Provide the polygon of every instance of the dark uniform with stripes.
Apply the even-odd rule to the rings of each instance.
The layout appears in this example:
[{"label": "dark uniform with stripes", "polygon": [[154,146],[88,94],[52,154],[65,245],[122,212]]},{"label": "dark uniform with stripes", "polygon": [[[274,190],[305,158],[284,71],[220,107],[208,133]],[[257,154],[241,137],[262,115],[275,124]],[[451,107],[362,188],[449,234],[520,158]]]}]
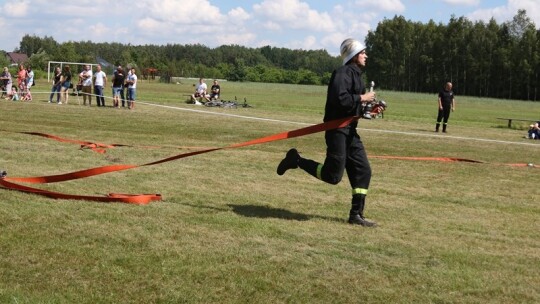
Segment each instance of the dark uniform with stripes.
[{"label": "dark uniform with stripes", "polygon": [[[302,159],[297,165],[312,175],[330,184],[336,184],[340,182],[346,169],[353,194],[367,194],[371,176],[371,170],[363,144],[356,130],[358,122],[354,122],[343,128],[326,131],[325,136],[327,148],[326,158],[323,165],[312,160]],[[365,87],[361,77],[363,73],[356,64],[347,64],[334,71],[330,80],[330,84],[328,88],[324,120],[325,122],[342,118],[359,115],[361,107],[360,95],[365,93]]]},{"label": "dark uniform with stripes", "polygon": [[[371,168],[362,142],[356,129],[359,122],[355,121],[343,128],[326,131],[325,136],[327,149],[326,158],[323,164],[299,156],[298,166],[310,174],[321,180],[334,185],[340,182],[346,169],[352,191],[352,205],[349,218],[349,223],[358,224],[365,226],[374,226],[375,223],[364,220],[363,210],[371,178]],[[328,89],[324,118],[324,122],[352,116],[360,116],[361,106],[361,95],[366,91],[362,76],[362,71],[355,63],[349,63],[339,68],[333,72]]]}]

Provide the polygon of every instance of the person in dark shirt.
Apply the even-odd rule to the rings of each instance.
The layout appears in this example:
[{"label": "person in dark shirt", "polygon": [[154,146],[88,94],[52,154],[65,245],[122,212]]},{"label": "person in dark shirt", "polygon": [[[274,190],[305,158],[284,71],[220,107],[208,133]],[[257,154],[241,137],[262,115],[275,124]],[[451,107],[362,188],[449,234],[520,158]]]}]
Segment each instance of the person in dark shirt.
[{"label": "person in dark shirt", "polygon": [[452,90],[452,82],[447,82],[444,87],[439,93],[438,98],[438,113],[436,127],[435,132],[439,132],[441,121],[443,122],[443,127],[442,132],[445,133],[447,132],[447,128],[448,120],[450,115],[450,111],[454,112],[455,108],[455,101],[454,94]]},{"label": "person in dark shirt", "polygon": [[61,103],[67,104],[68,102],[68,91],[71,86],[72,76],[71,70],[69,65],[65,65],[63,68],[63,72],[62,73],[60,83],[61,81],[61,91],[60,96],[61,94],[61,101],[57,103],[59,104],[63,104]]},{"label": "person in dark shirt", "polygon": [[[366,220],[364,216],[364,210],[366,198],[371,178],[371,170],[363,144],[356,130],[358,122],[356,120],[345,127],[326,131],[325,136],[327,149],[326,158],[323,164],[301,157],[296,149],[290,149],[277,167],[277,174],[282,175],[289,169],[301,168],[309,174],[327,183],[335,185],[340,182],[346,169],[352,191],[351,208],[349,214],[348,223],[369,227],[377,226],[374,222]],[[366,92],[361,69],[365,67],[367,58],[366,48],[359,41],[349,38],[342,42],[340,52],[343,59],[343,65],[335,70],[332,74],[328,88],[323,122],[327,122],[332,120],[362,115],[362,102],[370,102],[375,100],[375,92]]]},{"label": "person in dark shirt", "polygon": [[[118,67],[114,74],[112,82],[113,98],[113,106],[117,108],[120,108],[119,103],[122,97],[123,93],[123,88],[126,77],[125,77],[123,69],[120,67]],[[124,102],[123,101],[122,106],[124,106]]]},{"label": "person in dark shirt", "polygon": [[60,101],[60,93],[62,84],[61,81],[62,72],[60,67],[58,65],[55,69],[54,76],[53,85],[51,89],[51,92],[48,103],[52,103],[53,101],[54,95],[56,92],[57,96],[56,101],[58,104]]},{"label": "person in dark shirt", "polygon": [[218,82],[218,80],[214,80],[211,89],[210,96],[210,100],[218,100],[220,97],[220,86]]}]

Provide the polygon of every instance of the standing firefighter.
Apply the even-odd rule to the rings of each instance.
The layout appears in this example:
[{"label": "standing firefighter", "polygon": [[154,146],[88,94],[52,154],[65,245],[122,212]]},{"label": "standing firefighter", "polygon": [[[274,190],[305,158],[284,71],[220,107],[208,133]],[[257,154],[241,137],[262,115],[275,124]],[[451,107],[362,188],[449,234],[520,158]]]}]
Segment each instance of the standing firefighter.
[{"label": "standing firefighter", "polygon": [[439,128],[442,120],[443,124],[443,128],[441,132],[446,133],[447,125],[450,114],[450,111],[454,111],[455,107],[455,103],[454,94],[452,90],[452,82],[447,82],[444,87],[439,93],[438,98],[438,104],[439,108],[436,126],[435,132],[439,132]]},{"label": "standing firefighter", "polygon": [[[277,174],[282,175],[289,169],[294,169],[299,167],[311,175],[323,181],[334,185],[341,181],[345,168],[352,188],[352,204],[348,220],[349,223],[373,228],[376,224],[365,219],[364,214],[365,201],[371,177],[371,170],[364,147],[356,130],[358,122],[354,121],[347,126],[342,128],[326,131],[325,136],[327,148],[326,158],[323,164],[301,157],[296,149],[290,149],[277,167]],[[362,107],[362,102],[370,102],[375,100],[375,92],[367,92],[363,81],[361,68],[365,67],[367,56],[364,45],[355,39],[347,39],[341,43],[340,51],[344,64],[333,72],[328,88],[324,120],[325,122],[337,119],[361,115]]]}]

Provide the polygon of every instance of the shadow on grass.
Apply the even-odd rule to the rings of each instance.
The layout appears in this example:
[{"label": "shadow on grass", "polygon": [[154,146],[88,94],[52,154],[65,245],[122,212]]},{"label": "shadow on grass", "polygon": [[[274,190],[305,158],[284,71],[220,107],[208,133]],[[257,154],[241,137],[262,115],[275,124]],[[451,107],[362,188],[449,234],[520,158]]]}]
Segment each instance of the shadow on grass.
[{"label": "shadow on grass", "polygon": [[298,213],[292,212],[288,210],[279,208],[274,208],[266,206],[254,205],[241,205],[229,204],[228,206],[232,208],[233,212],[237,214],[245,217],[262,218],[273,218],[289,220],[302,221],[306,221],[312,219],[319,219],[338,222],[343,222],[343,219],[332,217],[323,216]]},{"label": "shadow on grass", "polygon": [[327,221],[340,222],[340,223],[344,222],[344,219],[340,218],[306,214],[292,212],[288,210],[280,208],[274,208],[266,206],[256,205],[250,205],[228,204],[229,208],[204,205],[184,204],[191,207],[207,209],[217,211],[229,211],[231,210],[238,215],[251,218],[272,218],[299,221],[307,221],[311,219],[319,219]]},{"label": "shadow on grass", "polygon": [[302,221],[306,221],[310,219],[309,215],[299,213],[295,213],[285,209],[268,207],[269,206],[247,205],[241,205],[229,204],[228,206],[232,208],[233,212],[239,215],[247,217],[262,218],[274,218],[290,220]]}]

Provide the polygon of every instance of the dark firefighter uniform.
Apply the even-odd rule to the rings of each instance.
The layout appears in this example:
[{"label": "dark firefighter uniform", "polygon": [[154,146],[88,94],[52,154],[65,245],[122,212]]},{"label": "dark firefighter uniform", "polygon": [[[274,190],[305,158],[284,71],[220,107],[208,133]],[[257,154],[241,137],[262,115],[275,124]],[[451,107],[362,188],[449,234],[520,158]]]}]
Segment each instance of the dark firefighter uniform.
[{"label": "dark firefighter uniform", "polygon": [[[340,182],[345,169],[352,189],[352,206],[349,217],[349,222],[354,221],[353,216],[360,217],[359,222],[353,222],[364,226],[372,226],[376,224],[364,220],[363,211],[371,177],[371,170],[363,144],[356,130],[358,122],[354,122],[343,128],[326,131],[325,136],[327,151],[324,164],[300,157],[295,149],[291,149],[278,168],[278,174],[282,175],[287,169],[299,167],[316,178],[334,185]],[[365,86],[361,77],[363,71],[355,64],[351,63],[340,67],[333,72],[328,89],[324,118],[325,122],[337,119],[361,115],[361,99],[360,95],[365,93]]]},{"label": "dark firefighter uniform", "polygon": [[[368,189],[371,177],[371,170],[364,147],[356,130],[358,122],[356,121],[346,127],[327,131],[326,130],[325,137],[327,148],[327,155],[324,164],[317,164],[315,176],[320,179],[331,184],[336,184],[341,181],[345,168],[354,194],[367,194]],[[360,99],[360,95],[365,93],[365,87],[361,77],[362,72],[358,66],[354,64],[349,64],[341,67],[333,72],[327,94],[324,120],[325,122],[337,119],[360,115],[361,104]]]},{"label": "dark firefighter uniform", "polygon": [[450,113],[452,109],[454,98],[454,94],[451,89],[443,88],[439,93],[438,97],[442,106],[442,109],[439,108],[437,119],[436,128],[436,132],[438,132],[442,120],[443,123],[443,132],[446,132]]}]

